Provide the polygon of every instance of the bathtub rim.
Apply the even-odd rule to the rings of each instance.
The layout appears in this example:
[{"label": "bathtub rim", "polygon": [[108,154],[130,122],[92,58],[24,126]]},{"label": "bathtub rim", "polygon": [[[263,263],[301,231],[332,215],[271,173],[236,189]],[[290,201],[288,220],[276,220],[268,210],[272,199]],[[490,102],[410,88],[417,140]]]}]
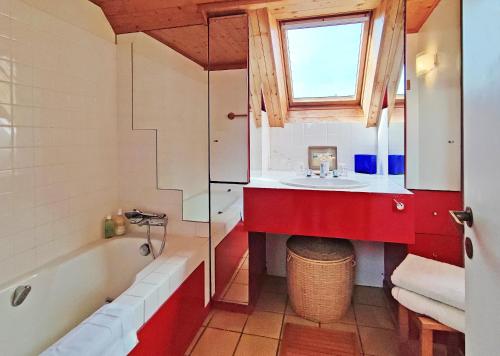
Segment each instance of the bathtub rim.
[{"label": "bathtub rim", "polygon": [[[146,237],[134,232],[135,233],[129,233],[122,236],[117,236],[107,239],[103,238],[93,241],[67,253],[57,257],[23,274],[8,280],[0,284],[0,295],[23,284],[27,281],[34,279],[44,270],[48,270],[88,251],[90,251],[99,247],[113,242],[117,240],[132,239],[143,239],[146,243]],[[152,257],[150,261],[154,261]],[[168,234],[167,239],[168,241]]]}]

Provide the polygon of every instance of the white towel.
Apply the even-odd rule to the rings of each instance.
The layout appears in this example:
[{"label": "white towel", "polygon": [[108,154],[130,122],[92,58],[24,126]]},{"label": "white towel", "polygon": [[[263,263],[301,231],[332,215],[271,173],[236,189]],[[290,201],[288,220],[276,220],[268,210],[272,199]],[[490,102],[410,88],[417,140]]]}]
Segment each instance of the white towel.
[{"label": "white towel", "polygon": [[393,297],[402,305],[411,310],[420,314],[426,315],[452,328],[465,333],[465,313],[464,311],[415,293],[395,286],[392,290]]},{"label": "white towel", "polygon": [[465,311],[465,273],[463,268],[410,254],[409,254],[401,264],[396,268],[391,277],[391,279],[394,285],[460,309]]},{"label": "white towel", "polygon": [[138,342],[136,329],[133,320],[133,309],[129,306],[116,303],[110,303],[102,307],[41,354],[43,356],[108,356],[125,356],[136,346]]}]

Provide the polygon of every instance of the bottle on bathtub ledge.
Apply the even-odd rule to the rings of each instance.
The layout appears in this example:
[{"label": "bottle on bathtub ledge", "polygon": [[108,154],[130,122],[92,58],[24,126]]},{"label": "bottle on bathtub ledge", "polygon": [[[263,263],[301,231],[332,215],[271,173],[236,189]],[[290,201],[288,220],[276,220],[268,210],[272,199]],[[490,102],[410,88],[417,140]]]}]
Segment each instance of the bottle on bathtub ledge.
[{"label": "bottle on bathtub ledge", "polygon": [[104,224],[104,238],[107,239],[108,239],[114,236],[115,232],[115,225],[110,215],[107,215]]},{"label": "bottle on bathtub ledge", "polygon": [[116,236],[120,236],[125,234],[126,232],[126,220],[124,216],[123,217],[123,213],[122,209],[119,209],[117,213],[117,214],[112,216],[112,220],[114,224],[114,235]]}]

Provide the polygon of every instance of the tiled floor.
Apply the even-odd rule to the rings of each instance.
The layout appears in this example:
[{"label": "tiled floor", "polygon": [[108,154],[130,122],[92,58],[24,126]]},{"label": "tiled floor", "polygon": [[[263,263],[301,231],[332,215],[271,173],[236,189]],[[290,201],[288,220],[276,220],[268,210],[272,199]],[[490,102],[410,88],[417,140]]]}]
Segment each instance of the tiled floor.
[{"label": "tiled floor", "polygon": [[249,297],[248,288],[248,250],[243,256],[236,270],[222,295],[221,301],[233,303],[248,304]]},{"label": "tiled floor", "polygon": [[303,319],[295,315],[289,304],[287,294],[286,279],[268,276],[264,283],[262,292],[255,311],[250,315],[215,310],[209,315],[200,331],[193,341],[186,355],[201,356],[207,355],[222,356],[242,355],[255,356],[276,356],[278,352],[284,324],[288,322],[338,330],[351,331],[355,333],[365,356],[389,356],[398,354],[398,337],[394,321],[389,311],[385,296],[381,288],[361,287],[355,287],[352,306],[344,318],[334,323],[320,324]]}]

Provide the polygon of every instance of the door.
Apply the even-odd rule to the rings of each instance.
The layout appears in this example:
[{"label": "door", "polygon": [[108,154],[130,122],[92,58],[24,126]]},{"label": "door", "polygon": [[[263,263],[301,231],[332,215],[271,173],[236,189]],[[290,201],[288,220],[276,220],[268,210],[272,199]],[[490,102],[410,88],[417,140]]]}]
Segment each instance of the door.
[{"label": "door", "polygon": [[471,239],[473,247],[473,258],[465,257],[466,277],[466,354],[471,356],[480,355],[498,355],[500,347],[500,217],[499,213],[500,195],[500,97],[500,43],[497,38],[500,31],[500,0],[463,0],[463,94],[464,116],[464,193],[465,205],[472,208],[474,219],[473,227],[465,227],[465,236]]}]

